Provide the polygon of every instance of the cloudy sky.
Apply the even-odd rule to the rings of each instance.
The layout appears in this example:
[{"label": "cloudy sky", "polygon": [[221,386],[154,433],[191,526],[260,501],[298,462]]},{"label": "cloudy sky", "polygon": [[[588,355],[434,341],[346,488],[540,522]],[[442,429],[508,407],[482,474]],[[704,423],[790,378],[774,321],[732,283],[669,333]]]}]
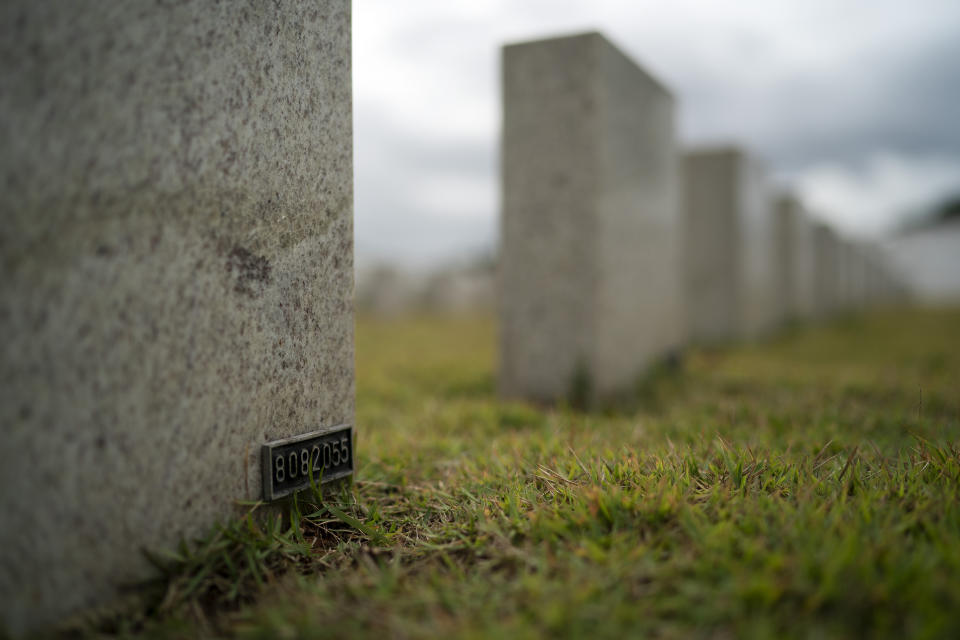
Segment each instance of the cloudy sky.
[{"label": "cloudy sky", "polygon": [[741,142],[765,159],[773,180],[797,189],[817,215],[851,236],[874,237],[892,226],[903,211],[917,210],[960,188],[960,2],[953,0],[751,0],[708,1],[568,0],[358,0],[354,1],[355,227],[358,266],[387,261],[425,267],[492,248],[496,241],[498,208],[499,48],[504,43],[596,29],[671,88],[679,99],[679,135],[685,144]]}]

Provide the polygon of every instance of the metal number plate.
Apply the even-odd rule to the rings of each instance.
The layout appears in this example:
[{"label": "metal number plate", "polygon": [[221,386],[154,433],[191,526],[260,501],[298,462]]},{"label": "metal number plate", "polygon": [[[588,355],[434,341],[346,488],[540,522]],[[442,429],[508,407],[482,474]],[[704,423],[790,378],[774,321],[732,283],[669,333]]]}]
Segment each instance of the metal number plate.
[{"label": "metal number plate", "polygon": [[352,425],[339,425],[318,431],[268,443],[262,446],[263,495],[264,501],[271,501],[309,487],[312,475],[314,483],[328,482],[353,474],[354,468]]}]

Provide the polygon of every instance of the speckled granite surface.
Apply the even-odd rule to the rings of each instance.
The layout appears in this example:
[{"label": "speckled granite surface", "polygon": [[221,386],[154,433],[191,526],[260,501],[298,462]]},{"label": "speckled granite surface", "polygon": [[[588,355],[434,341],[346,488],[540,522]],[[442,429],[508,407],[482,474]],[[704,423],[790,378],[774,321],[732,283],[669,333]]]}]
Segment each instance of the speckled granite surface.
[{"label": "speckled granite surface", "polygon": [[503,52],[502,244],[499,276],[500,334],[499,391],[505,397],[552,401],[568,396],[577,377],[586,374],[595,397],[609,395],[628,389],[653,361],[681,345],[683,331],[678,151],[675,132],[674,99],[665,88],[597,32],[510,45]]},{"label": "speckled granite surface", "polygon": [[235,500],[260,497],[259,444],[353,419],[351,19],[349,0],[309,2],[107,3],[96,1],[13,0],[0,7],[0,332],[3,354],[0,370],[0,619],[10,632],[45,626],[78,609],[112,599],[119,586],[149,575],[140,549],[168,547],[207,531],[214,522],[236,514]]}]

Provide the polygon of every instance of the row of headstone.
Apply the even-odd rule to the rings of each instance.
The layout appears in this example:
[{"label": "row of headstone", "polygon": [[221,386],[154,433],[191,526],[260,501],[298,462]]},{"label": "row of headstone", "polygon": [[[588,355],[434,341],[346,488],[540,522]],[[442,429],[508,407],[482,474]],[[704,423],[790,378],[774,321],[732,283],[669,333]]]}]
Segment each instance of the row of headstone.
[{"label": "row of headstone", "polygon": [[[840,236],[829,226],[821,222],[814,222],[806,217],[800,217],[801,225],[812,229],[813,281],[813,303],[809,311],[788,311],[783,317],[788,320],[809,320],[823,319],[839,313],[907,301],[911,296],[910,288],[889,262],[879,247],[869,243],[847,239]],[[799,251],[806,251],[801,242]]]},{"label": "row of headstone", "polygon": [[97,0],[8,0],[0,13],[0,174],[3,186],[0,196],[0,335],[3,341],[0,380],[0,637],[48,627],[92,605],[106,604],[155,572],[143,552],[169,550],[250,509],[239,501],[270,500],[306,483],[310,459],[325,467],[324,479],[352,471],[350,428],[354,413],[351,8],[350,0],[206,3],[104,3]]},{"label": "row of headstone", "polygon": [[669,90],[596,32],[509,45],[503,49],[502,218],[499,287],[501,329],[499,387],[502,396],[551,401],[587,394],[590,400],[624,391],[659,360],[673,356],[682,346],[761,338],[790,321],[822,319],[840,312],[901,297],[907,292],[873,247],[841,239],[830,227],[813,221],[796,195],[775,193],[759,160],[737,146],[682,151],[676,136],[674,99]]}]

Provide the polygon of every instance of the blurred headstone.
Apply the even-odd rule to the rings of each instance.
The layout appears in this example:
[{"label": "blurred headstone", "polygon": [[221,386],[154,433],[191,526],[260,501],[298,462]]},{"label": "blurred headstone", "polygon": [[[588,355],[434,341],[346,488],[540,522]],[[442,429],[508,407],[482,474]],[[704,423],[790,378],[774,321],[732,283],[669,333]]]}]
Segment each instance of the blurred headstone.
[{"label": "blurred headstone", "polygon": [[837,289],[837,310],[841,312],[849,311],[851,306],[851,243],[847,238],[837,237],[837,255],[836,272],[835,276]]},{"label": "blurred headstone", "polygon": [[841,291],[839,282],[840,262],[840,242],[835,232],[828,225],[821,223],[816,223],[814,230],[814,284],[816,316],[820,318],[826,318],[832,316],[840,310]]},{"label": "blurred headstone", "polygon": [[738,147],[692,150],[685,154],[683,168],[686,239],[685,243],[688,322],[692,340],[707,343],[760,337],[773,328],[778,317],[776,292],[777,278],[774,255],[775,237],[772,204],[763,170],[757,161]]},{"label": "blurred headstone", "polygon": [[64,615],[115,598],[119,588],[152,575],[142,549],[165,549],[210,531],[214,524],[239,512],[236,501],[261,498],[260,444],[353,421],[351,2],[107,3],[96,1],[12,0],[3,4],[0,26],[0,171],[3,176],[0,290],[0,334],[4,338],[0,380],[2,518],[0,522],[0,621],[13,635],[53,624]]},{"label": "blurred headstone", "polygon": [[356,275],[356,293],[355,298],[358,311],[370,313],[376,315],[393,316],[410,311],[416,307],[415,301],[420,295],[422,284],[414,275],[395,266],[386,264],[379,264],[369,268],[358,268]]},{"label": "blurred headstone", "polygon": [[547,401],[566,397],[590,400],[626,389],[656,360],[679,347],[682,339],[681,224],[678,207],[678,152],[675,130],[675,102],[668,90],[597,32],[506,46],[503,51],[502,248],[498,286],[501,324],[500,394]]},{"label": "blurred headstone", "polygon": [[848,269],[848,278],[850,290],[850,304],[852,309],[861,310],[865,306],[866,300],[866,281],[865,244],[858,241],[851,241]]},{"label": "blurred headstone", "polygon": [[841,307],[843,311],[855,311],[860,310],[864,307],[865,301],[864,250],[862,243],[852,239],[845,238],[840,240],[841,260],[839,279],[841,287]]},{"label": "blurred headstone", "polygon": [[777,280],[775,291],[779,318],[790,321],[810,319],[814,313],[814,274],[813,227],[803,208],[802,204],[794,194],[783,194],[776,200],[775,211],[775,258],[777,266]]}]

